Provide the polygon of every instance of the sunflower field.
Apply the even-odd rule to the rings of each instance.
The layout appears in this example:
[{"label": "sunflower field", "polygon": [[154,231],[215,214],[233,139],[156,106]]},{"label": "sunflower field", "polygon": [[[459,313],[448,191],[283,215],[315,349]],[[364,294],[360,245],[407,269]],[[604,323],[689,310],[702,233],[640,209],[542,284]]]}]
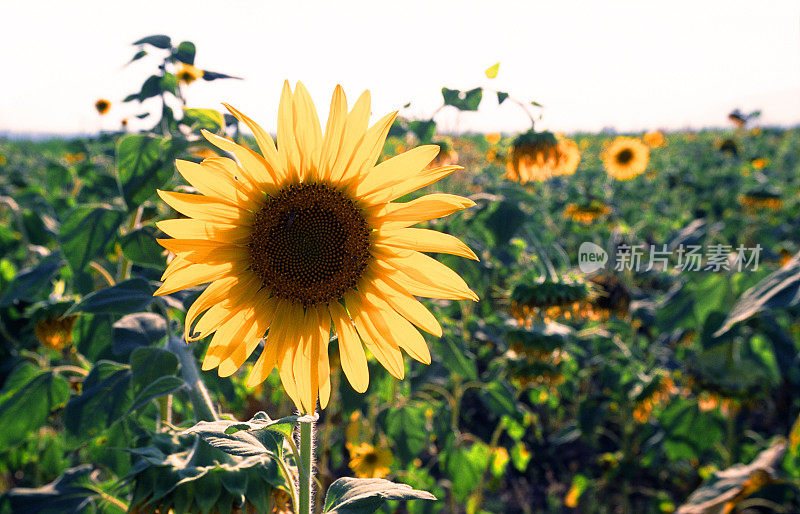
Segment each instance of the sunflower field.
[{"label": "sunflower field", "polygon": [[[283,85],[276,135],[233,107],[186,108],[193,82],[239,79],[195,66],[195,44],[156,34],[133,43],[133,61],[152,54],[164,60],[123,102],[140,106],[147,131],[117,130],[73,139],[0,140],[0,513],[369,513],[677,512],[681,513],[800,512],[800,129],[759,126],[757,113],[731,112],[726,130],[556,134],[539,128],[540,104],[486,88],[442,90],[442,110],[475,111],[485,97],[516,103],[532,117],[529,132],[446,135],[433,120],[370,111],[370,94],[337,88],[329,98],[311,98],[302,83]],[[97,99],[98,117],[115,108],[113,101]]]}]

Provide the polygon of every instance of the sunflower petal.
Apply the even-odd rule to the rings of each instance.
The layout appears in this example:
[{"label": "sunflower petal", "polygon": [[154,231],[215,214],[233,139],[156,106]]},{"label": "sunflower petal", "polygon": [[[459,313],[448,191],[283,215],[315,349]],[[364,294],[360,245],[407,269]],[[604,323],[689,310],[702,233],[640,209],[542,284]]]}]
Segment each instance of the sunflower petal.
[{"label": "sunflower petal", "polygon": [[353,193],[359,197],[365,197],[374,193],[382,192],[404,181],[417,176],[436,156],[440,150],[439,145],[423,145],[412,149],[390,158],[377,165],[357,183]]},{"label": "sunflower petal", "polygon": [[249,237],[252,230],[250,227],[224,223],[219,223],[192,219],[173,219],[160,221],[155,224],[160,230],[171,237],[178,239],[206,239],[219,242],[230,243],[245,242]]},{"label": "sunflower petal", "polygon": [[254,217],[253,213],[206,196],[157,190],[158,195],[169,205],[178,212],[187,216],[208,221],[221,221],[241,225],[250,225]]},{"label": "sunflower petal", "polygon": [[277,150],[272,138],[261,126],[245,115],[228,104],[224,103],[222,104],[230,111],[232,115],[245,124],[253,133],[266,165],[266,169],[275,184],[282,182],[285,177],[281,167]]},{"label": "sunflower petal", "polygon": [[367,291],[363,297],[364,305],[370,306],[365,311],[372,324],[383,337],[385,341],[391,341],[400,348],[404,350],[414,359],[425,364],[431,364],[431,355],[422,335],[405,319],[392,309],[389,305],[373,292]]},{"label": "sunflower petal", "polygon": [[409,202],[401,203],[391,203],[372,207],[365,209],[366,215],[371,218],[371,223],[375,226],[388,222],[401,222],[413,224],[445,216],[462,209],[474,206],[476,202],[460,196],[443,193],[436,193],[423,196]]},{"label": "sunflower petal", "polygon": [[227,277],[222,279],[212,282],[197,298],[188,309],[185,322],[185,331],[184,336],[187,342],[199,339],[201,337],[191,337],[192,332],[191,328],[194,321],[199,314],[207,310],[227,297],[233,285],[237,284],[239,277]]},{"label": "sunflower petal", "polygon": [[275,317],[276,309],[279,301],[276,297],[267,298],[265,294],[255,305],[255,315],[253,323],[254,327],[254,333],[252,337],[246,338],[241,342],[237,344],[235,350],[220,363],[219,368],[219,376],[226,377],[231,375],[242,366],[257,347],[261,339],[270,327]]},{"label": "sunflower petal", "polygon": [[384,280],[379,278],[371,281],[369,286],[396,311],[410,322],[429,333],[438,337],[442,336],[442,328],[434,316],[424,305],[411,295],[405,291],[400,290],[392,286]]},{"label": "sunflower petal", "polygon": [[319,167],[320,178],[328,181],[336,155],[338,155],[343,138],[344,129],[347,116],[347,103],[345,94],[343,88],[337,84],[333,94],[328,118],[322,145]]},{"label": "sunflower petal", "polygon": [[361,200],[362,204],[367,205],[374,205],[389,202],[409,193],[433,183],[447,176],[456,171],[462,170],[462,166],[444,166],[424,171],[415,176],[386,189],[381,189],[366,195]]},{"label": "sunflower petal", "polygon": [[169,294],[179,290],[220,279],[243,272],[250,265],[246,262],[226,262],[218,264],[195,264],[170,275],[164,280],[162,286],[152,294],[156,296]]},{"label": "sunflower petal", "polygon": [[248,189],[232,175],[228,171],[219,161],[212,159],[206,159],[200,164],[189,161],[181,160],[175,160],[176,168],[186,181],[202,194],[213,199],[218,199],[236,206],[251,210],[257,209],[257,203],[251,199]]},{"label": "sunflower petal", "polygon": [[277,139],[278,151],[281,161],[282,166],[291,181],[295,181],[299,179],[300,164],[299,159],[299,153],[295,139],[294,132],[294,123],[292,93],[288,81],[285,81],[283,87],[279,105],[277,133]]},{"label": "sunflower petal", "polygon": [[475,260],[480,260],[469,247],[459,239],[452,235],[432,230],[417,228],[405,228],[394,230],[381,230],[377,232],[376,244],[389,246],[397,248],[437,253],[445,253],[464,257]]},{"label": "sunflower petal", "polygon": [[344,307],[338,302],[332,302],[328,306],[335,330],[338,335],[340,359],[344,373],[351,385],[357,392],[362,393],[366,391],[369,381],[369,374],[367,362],[361,340],[351,319]]},{"label": "sunflower petal", "polygon": [[217,135],[204,129],[200,132],[209,142],[221,149],[234,155],[236,159],[239,163],[242,174],[253,184],[268,194],[276,190],[275,183],[275,179],[270,171],[264,158],[248,148],[240,145],[231,140]]},{"label": "sunflower petal", "polygon": [[395,378],[403,379],[405,370],[402,355],[396,342],[392,339],[388,339],[373,322],[374,308],[371,303],[365,302],[362,294],[351,291],[344,295],[348,311],[350,312],[358,332],[367,348],[375,357]]},{"label": "sunflower petal", "polygon": [[351,164],[354,153],[360,144],[367,129],[370,111],[370,96],[369,91],[365,91],[359,98],[350,113],[347,117],[343,131],[342,140],[338,154],[330,175],[331,180],[338,183],[344,180],[352,178],[353,174],[356,170],[351,169]]}]

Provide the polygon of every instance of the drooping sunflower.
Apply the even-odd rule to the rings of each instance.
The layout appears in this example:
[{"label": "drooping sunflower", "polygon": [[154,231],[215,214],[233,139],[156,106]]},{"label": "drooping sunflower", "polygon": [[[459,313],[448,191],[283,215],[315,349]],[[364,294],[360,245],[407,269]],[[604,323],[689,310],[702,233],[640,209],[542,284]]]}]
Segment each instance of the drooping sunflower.
[{"label": "drooping sunflower", "polygon": [[178,81],[184,83],[188,85],[198,79],[203,77],[205,71],[192,65],[187,64],[183,63],[179,63],[178,68],[176,74]]},{"label": "drooping sunflower", "polygon": [[635,177],[645,171],[649,160],[649,147],[637,139],[625,137],[617,137],[614,141],[603,153],[602,157],[607,173],[618,180],[627,180]]},{"label": "drooping sunflower", "polygon": [[516,137],[508,156],[506,178],[524,184],[530,181],[545,181],[551,178],[558,163],[558,141],[553,133],[547,131],[537,132],[531,130]]},{"label": "drooping sunflower", "polygon": [[348,446],[350,457],[349,465],[358,478],[384,478],[390,471],[389,467],[393,461],[393,455],[388,449],[382,448],[377,448],[367,443],[362,443],[358,446],[352,445]]},{"label": "drooping sunflower", "polygon": [[390,113],[369,128],[370,94],[365,90],[348,115],[344,90],[336,86],[324,135],[310,95],[300,82],[292,93],[288,81],[283,87],[278,116],[277,147],[268,133],[246,116],[226,104],[231,113],[252,130],[261,154],[206,131],[204,135],[213,144],[236,158],[208,158],[199,163],[176,160],[177,169],[201,194],[197,195],[158,191],[163,200],[190,219],[165,220],[156,225],[171,238],[159,242],[176,255],[163,275],[163,285],[154,293],[160,295],[211,282],[186,313],[186,341],[213,335],[202,365],[204,370],[217,367],[220,376],[230,376],[249,358],[266,332],[264,348],[250,372],[247,384],[255,387],[277,366],[284,389],[302,413],[313,413],[318,398],[323,409],[331,395],[328,344],[331,328],[337,333],[341,367],[355,391],[364,392],[369,382],[365,347],[396,379],[405,376],[401,349],[420,362],[431,363],[430,351],[416,326],[438,337],[443,333],[438,321],[414,296],[444,299],[478,299],[457,273],[422,252],[448,253],[478,260],[474,253],[457,237],[410,226],[475,205],[470,199],[448,194],[430,194],[402,204],[393,201],[462,168],[453,165],[423,171],[440,149],[435,145],[420,146],[375,165],[396,112]]}]

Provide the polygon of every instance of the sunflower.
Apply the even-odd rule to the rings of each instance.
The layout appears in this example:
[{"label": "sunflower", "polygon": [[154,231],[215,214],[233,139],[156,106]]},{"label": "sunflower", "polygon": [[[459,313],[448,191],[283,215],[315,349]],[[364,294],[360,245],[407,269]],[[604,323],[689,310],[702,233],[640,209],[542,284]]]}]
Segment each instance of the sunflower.
[{"label": "sunflower", "polygon": [[40,344],[53,350],[60,351],[71,344],[73,340],[72,331],[78,316],[67,316],[65,317],[52,317],[40,319],[35,326],[35,333]]},{"label": "sunflower", "polygon": [[608,214],[612,211],[609,206],[597,200],[590,201],[592,202],[578,204],[569,204],[565,209],[564,214],[565,218],[571,219],[577,222],[581,222],[588,225],[592,223],[601,217]]},{"label": "sunflower", "polygon": [[335,89],[324,136],[308,91],[299,81],[293,93],[287,81],[283,87],[278,116],[277,149],[268,133],[246,116],[226,104],[231,113],[252,130],[262,155],[204,130],[208,141],[236,158],[208,158],[199,163],[177,160],[177,169],[201,194],[197,195],[158,191],[162,199],[190,219],[165,220],[156,225],[171,238],[159,242],[176,255],[161,278],[165,282],[154,294],[160,295],[211,282],[186,313],[186,341],[213,335],[202,365],[204,371],[217,367],[220,376],[230,376],[246,361],[268,329],[263,350],[248,375],[247,386],[257,386],[278,366],[283,387],[302,413],[314,412],[318,396],[323,409],[331,395],[328,344],[331,327],[337,334],[342,369],[355,390],[364,393],[368,384],[368,367],[363,345],[397,379],[405,377],[401,349],[420,362],[431,363],[430,351],[416,326],[438,337],[443,333],[438,321],[414,296],[444,299],[478,299],[460,276],[422,251],[448,253],[478,260],[463,242],[450,235],[410,226],[476,205],[471,200],[450,194],[430,194],[402,204],[392,201],[462,168],[453,165],[422,171],[440,150],[435,144],[418,147],[375,165],[397,112],[390,113],[368,129],[370,94],[364,91],[348,115],[346,98],[340,85]]},{"label": "sunflower", "polygon": [[605,151],[602,156],[603,162],[608,174],[618,180],[628,180],[640,174],[646,169],[649,159],[649,154],[650,148],[638,139],[623,137],[617,137],[611,145]]},{"label": "sunflower", "polygon": [[643,135],[642,139],[644,143],[652,148],[656,148],[661,147],[665,143],[665,139],[662,132],[656,130],[648,132]]},{"label": "sunflower", "polygon": [[393,456],[389,450],[383,448],[379,449],[367,443],[362,443],[358,446],[352,445],[348,446],[350,457],[349,467],[351,468],[358,478],[382,478],[389,474]]},{"label": "sunflower", "polygon": [[567,139],[560,139],[557,145],[557,160],[556,165],[552,172],[553,176],[561,176],[574,174],[577,168],[581,158],[581,153],[577,145],[573,140]]},{"label": "sunflower", "polygon": [[106,114],[110,109],[111,104],[108,100],[104,99],[98,99],[94,104],[96,109],[100,115]]},{"label": "sunflower", "polygon": [[745,193],[739,196],[739,201],[745,208],[748,212],[752,213],[763,210],[779,211],[783,206],[780,194],[770,189],[760,188]]},{"label": "sunflower", "polygon": [[530,181],[545,181],[551,178],[558,163],[558,141],[552,133],[546,131],[537,133],[532,130],[518,136],[514,141],[508,158],[506,178],[513,181],[517,181],[523,184]]},{"label": "sunflower", "polygon": [[183,63],[179,63],[178,68],[176,74],[178,81],[184,83],[188,85],[200,78],[204,77],[204,71],[192,65],[187,64]]}]

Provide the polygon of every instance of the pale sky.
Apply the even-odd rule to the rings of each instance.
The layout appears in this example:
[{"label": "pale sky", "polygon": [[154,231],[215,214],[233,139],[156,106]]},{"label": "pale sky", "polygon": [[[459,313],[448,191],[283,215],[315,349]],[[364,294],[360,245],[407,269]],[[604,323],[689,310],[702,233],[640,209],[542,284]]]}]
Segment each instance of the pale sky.
[{"label": "pale sky", "polygon": [[[130,0],[18,1],[0,0],[0,74],[0,132],[90,132],[117,128],[121,119],[141,112],[136,105],[119,103],[128,93],[137,92],[143,80],[155,70],[155,61],[146,59],[124,66],[136,50],[130,43],[149,34],[168,34],[176,42],[189,39],[197,45],[196,66],[246,78],[242,81],[197,82],[188,88],[189,107],[218,108],[227,101],[274,131],[282,80],[303,81],[324,119],[335,84],[342,84],[352,104],[363,89],[371,89],[374,118],[413,102],[406,115],[427,118],[441,103],[441,86],[463,89],[485,86],[546,105],[540,127],[562,131],[616,129],[623,131],[727,125],[726,114],[734,108],[763,110],[761,124],[800,124],[800,1],[720,1],[507,1],[280,1]],[[441,131],[473,130],[486,132],[526,130],[528,117],[508,102],[499,108],[490,94],[477,113],[458,113],[447,107],[436,116]],[[111,112],[101,119],[94,110],[94,100],[103,97],[113,101]],[[488,81],[483,70],[500,61],[499,78]]]}]

